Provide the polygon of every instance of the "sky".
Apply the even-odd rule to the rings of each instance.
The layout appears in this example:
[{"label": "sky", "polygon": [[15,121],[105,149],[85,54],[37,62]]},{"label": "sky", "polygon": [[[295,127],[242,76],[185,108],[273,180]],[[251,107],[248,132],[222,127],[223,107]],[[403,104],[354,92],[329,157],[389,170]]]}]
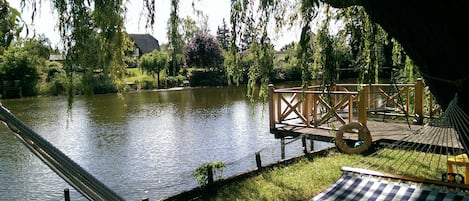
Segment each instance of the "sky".
[{"label": "sky", "polygon": [[[127,3],[128,10],[125,21],[126,32],[134,34],[149,33],[155,37],[162,44],[167,43],[167,22],[170,12],[170,0],[157,0],[156,17],[156,21],[153,30],[145,30],[145,18],[141,16],[143,9],[143,4],[142,0],[132,0]],[[42,0],[40,7],[33,23],[31,21],[31,7],[25,7],[22,12],[23,19],[28,23],[31,28],[35,29],[35,34],[43,34],[50,39],[53,47],[60,47],[60,36],[56,27],[57,23],[57,14],[51,8],[48,0]],[[196,9],[201,10],[204,14],[208,15],[208,22],[211,34],[216,36],[217,27],[222,25],[223,17],[228,24],[230,17],[230,0],[195,0]],[[275,47],[275,49],[279,49],[285,45],[294,41],[298,41],[300,33],[299,28],[294,28],[289,30],[285,30],[279,34],[270,36]],[[179,18],[183,18],[188,16],[197,21],[198,19],[193,12],[192,3],[193,0],[180,0]],[[11,6],[21,11],[20,6],[20,0],[8,0]]]}]

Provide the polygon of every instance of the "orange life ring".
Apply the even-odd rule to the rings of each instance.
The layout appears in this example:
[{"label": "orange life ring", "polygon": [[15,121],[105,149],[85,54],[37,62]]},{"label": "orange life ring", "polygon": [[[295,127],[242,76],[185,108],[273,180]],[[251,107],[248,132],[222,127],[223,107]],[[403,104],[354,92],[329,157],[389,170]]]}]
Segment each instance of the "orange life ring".
[{"label": "orange life ring", "polygon": [[[360,123],[356,122],[351,122],[347,124],[346,124],[341,127],[340,128],[336,134],[336,139],[335,144],[338,149],[342,152],[349,154],[357,154],[362,153],[366,151],[371,147],[372,143],[372,138],[370,133],[367,127],[364,125]],[[346,144],[343,138],[345,132],[350,132],[354,129],[358,130],[358,139],[363,142],[361,145],[355,147],[351,147]]]}]

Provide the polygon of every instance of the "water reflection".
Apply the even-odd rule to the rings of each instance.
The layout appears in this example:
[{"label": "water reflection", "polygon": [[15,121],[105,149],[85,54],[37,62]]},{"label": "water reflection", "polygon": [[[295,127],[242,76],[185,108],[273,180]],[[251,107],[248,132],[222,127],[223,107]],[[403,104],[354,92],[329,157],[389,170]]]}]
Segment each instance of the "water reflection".
[{"label": "water reflection", "polygon": [[[191,171],[204,162],[219,160],[228,164],[224,176],[230,176],[256,167],[253,153],[260,151],[265,163],[280,159],[280,143],[268,131],[268,115],[262,103],[250,105],[246,98],[245,87],[228,87],[226,88],[202,88],[177,91],[143,92],[125,94],[121,97],[115,94],[101,95],[90,97],[76,97],[70,111],[65,97],[48,97],[14,100],[3,100],[2,103],[20,119],[89,172],[124,198],[130,200],[138,200],[143,196],[144,190],[148,190],[148,195],[153,201],[197,186],[195,180],[191,175]],[[0,200],[63,200],[63,188],[70,188],[72,200],[86,200],[33,155],[4,127],[0,128]],[[286,153],[287,157],[301,153],[301,145],[292,145],[291,149],[287,148]]]}]

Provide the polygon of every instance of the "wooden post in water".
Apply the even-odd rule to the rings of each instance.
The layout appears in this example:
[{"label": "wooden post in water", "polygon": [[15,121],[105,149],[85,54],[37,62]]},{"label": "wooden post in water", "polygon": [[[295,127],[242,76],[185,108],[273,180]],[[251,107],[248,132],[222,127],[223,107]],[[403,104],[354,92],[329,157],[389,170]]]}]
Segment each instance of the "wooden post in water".
[{"label": "wooden post in water", "polygon": [[148,192],[146,189],[144,192],[144,196],[143,196],[141,201],[150,201],[150,200],[147,194]]},{"label": "wooden post in water", "polygon": [[423,78],[418,78],[416,83],[415,86],[415,114],[417,117],[417,124],[422,125],[423,123],[423,113],[424,95],[424,85],[422,79]]},{"label": "wooden post in water", "polygon": [[310,143],[310,150],[313,151],[315,150],[314,141],[311,137],[309,137]]},{"label": "wooden post in water", "polygon": [[275,121],[274,100],[274,86],[273,84],[269,84],[269,116],[270,122],[269,120],[270,129],[275,129]]},{"label": "wooden post in water", "polygon": [[256,152],[255,155],[256,163],[258,172],[259,171],[262,169],[262,164],[261,159],[260,152]]},{"label": "wooden post in water", "polygon": [[308,153],[307,149],[306,140],[306,136],[303,135],[302,138],[302,143],[303,153],[306,155]]},{"label": "wooden post in water", "polygon": [[207,169],[207,173],[208,185],[210,185],[214,183],[213,173],[213,169],[212,165],[209,165]]},{"label": "wooden post in water", "polygon": [[280,140],[281,144],[281,159],[285,159],[285,138],[283,137],[282,136]]},{"label": "wooden post in water", "polygon": [[65,188],[64,191],[64,200],[66,201],[70,201],[70,193],[68,188]]}]

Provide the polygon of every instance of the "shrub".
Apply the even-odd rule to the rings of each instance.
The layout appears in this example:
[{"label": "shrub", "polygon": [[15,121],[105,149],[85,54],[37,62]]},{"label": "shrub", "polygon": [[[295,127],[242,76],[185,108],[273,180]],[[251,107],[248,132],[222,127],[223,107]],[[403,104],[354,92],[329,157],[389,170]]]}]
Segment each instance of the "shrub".
[{"label": "shrub", "polygon": [[218,71],[207,71],[209,72],[201,71],[192,71],[190,74],[189,78],[191,86],[225,86],[227,85],[227,81],[225,73]]},{"label": "shrub", "polygon": [[204,186],[208,184],[209,179],[209,175],[208,171],[211,169],[213,173],[213,176],[218,180],[222,179],[223,173],[223,171],[226,166],[223,162],[219,161],[215,161],[213,162],[209,162],[203,163],[197,168],[192,172],[192,177],[193,175],[196,179],[199,185]]}]

